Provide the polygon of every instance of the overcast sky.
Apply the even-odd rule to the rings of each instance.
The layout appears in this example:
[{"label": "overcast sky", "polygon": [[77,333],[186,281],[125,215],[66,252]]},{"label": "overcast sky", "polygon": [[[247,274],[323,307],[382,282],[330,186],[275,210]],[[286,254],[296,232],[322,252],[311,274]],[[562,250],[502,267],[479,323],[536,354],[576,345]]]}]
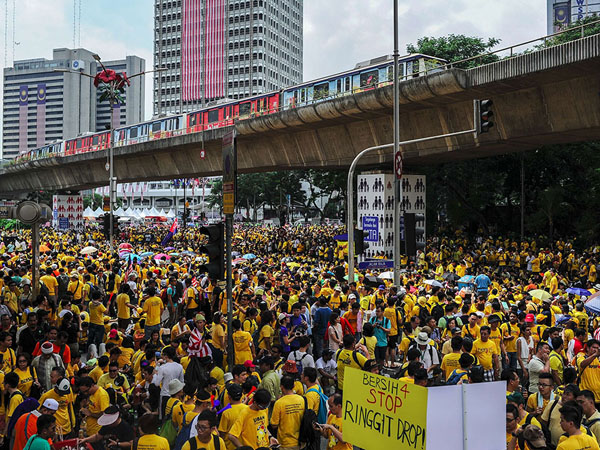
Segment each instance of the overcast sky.
[{"label": "overcast sky", "polygon": [[[351,68],[360,61],[393,52],[393,0],[305,0],[304,5],[304,79],[308,80]],[[404,54],[407,45],[424,36],[442,36],[450,33],[501,39],[502,47],[545,35],[546,0],[499,0],[484,2],[473,0],[400,0],[399,26],[400,53]],[[147,68],[152,67],[153,0],[107,0],[100,2],[81,0],[81,13],[80,46],[100,54],[103,59],[119,59],[127,55],[137,55],[146,59]],[[7,19],[8,26],[3,28],[0,37],[1,63],[11,65],[13,58],[13,4],[16,5],[14,42],[14,60],[40,57],[52,58],[52,48],[73,47],[73,0],[5,0],[2,4],[2,20]],[[146,84],[146,116],[151,115],[152,89],[150,77]],[[7,18],[5,14],[7,3],[9,8]],[[8,36],[5,47],[5,32]]]}]

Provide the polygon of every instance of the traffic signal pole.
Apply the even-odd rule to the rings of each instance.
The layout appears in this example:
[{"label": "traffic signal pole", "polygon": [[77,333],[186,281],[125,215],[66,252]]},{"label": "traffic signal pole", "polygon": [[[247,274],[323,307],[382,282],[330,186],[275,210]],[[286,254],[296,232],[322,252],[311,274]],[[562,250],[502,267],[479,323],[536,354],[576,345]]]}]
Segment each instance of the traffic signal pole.
[{"label": "traffic signal pole", "polygon": [[[354,279],[354,257],[355,255],[354,248],[354,188],[353,183],[355,170],[358,163],[361,158],[368,153],[378,150],[394,147],[394,143],[366,148],[356,156],[352,162],[348,173],[347,184],[347,216],[346,225],[348,237],[348,279],[351,283]],[[400,146],[424,142],[439,139],[458,136],[468,134],[477,133],[477,127],[471,129],[452,133],[448,133],[440,135],[426,137],[400,142],[397,144]],[[399,221],[398,215],[394,221]],[[395,258],[400,255],[394,255]]]},{"label": "traffic signal pole", "polygon": [[226,217],[226,282],[227,308],[228,313],[227,318],[227,338],[228,364],[229,369],[230,371],[234,364],[234,354],[233,347],[232,326],[233,315],[232,292],[232,246],[233,224],[233,215],[227,214]]}]

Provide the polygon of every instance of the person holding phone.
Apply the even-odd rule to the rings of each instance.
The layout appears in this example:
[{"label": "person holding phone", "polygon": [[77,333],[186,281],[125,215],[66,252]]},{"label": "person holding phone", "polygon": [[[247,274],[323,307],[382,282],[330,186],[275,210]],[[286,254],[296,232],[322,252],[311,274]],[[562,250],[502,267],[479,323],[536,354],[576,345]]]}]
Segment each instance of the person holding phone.
[{"label": "person holding phone", "polygon": [[328,404],[331,414],[328,416],[327,423],[323,424],[313,423],[313,427],[320,432],[323,437],[328,438],[328,449],[333,450],[352,450],[353,446],[349,443],[344,441],[342,430],[342,394],[337,393],[328,398]]}]

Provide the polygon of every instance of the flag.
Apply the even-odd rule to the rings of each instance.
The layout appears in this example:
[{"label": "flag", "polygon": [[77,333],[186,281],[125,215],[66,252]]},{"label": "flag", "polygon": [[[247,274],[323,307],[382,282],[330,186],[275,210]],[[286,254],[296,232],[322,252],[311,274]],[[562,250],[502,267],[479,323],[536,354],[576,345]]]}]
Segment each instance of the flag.
[{"label": "flag", "polygon": [[177,232],[177,219],[176,217],[169,231],[161,243],[162,246],[165,246]]},{"label": "flag", "polygon": [[192,281],[191,282],[192,287],[196,288],[197,287],[199,283],[196,277],[193,277]]}]

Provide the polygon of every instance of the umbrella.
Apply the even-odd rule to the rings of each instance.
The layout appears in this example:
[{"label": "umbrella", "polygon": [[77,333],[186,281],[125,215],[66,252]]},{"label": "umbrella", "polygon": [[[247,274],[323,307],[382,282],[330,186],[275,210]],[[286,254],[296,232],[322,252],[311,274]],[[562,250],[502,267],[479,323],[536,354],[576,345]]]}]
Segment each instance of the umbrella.
[{"label": "umbrella", "polygon": [[238,258],[234,260],[233,259],[232,264],[238,264],[244,262],[245,262],[247,261],[243,258]]},{"label": "umbrella", "polygon": [[581,288],[575,287],[571,287],[566,290],[567,294],[571,294],[579,296],[590,296],[593,294],[589,291]]},{"label": "umbrella", "polygon": [[139,255],[131,253],[127,253],[122,257],[123,259],[130,260],[137,259],[138,261],[142,259],[143,258]]},{"label": "umbrella", "polygon": [[162,259],[164,257],[166,259],[170,259],[170,256],[164,253],[159,253],[153,258],[157,260],[160,259]]},{"label": "umbrella", "polygon": [[600,291],[599,291],[590,296],[585,302],[584,306],[588,312],[591,312],[596,314],[600,314]]},{"label": "umbrella", "polygon": [[240,254],[238,251],[233,251],[232,254],[233,257],[237,257],[241,255]]},{"label": "umbrella", "polygon": [[447,281],[455,281],[459,280],[460,277],[454,273],[450,272],[447,272],[442,275],[442,278]]},{"label": "umbrella", "polygon": [[384,272],[379,275],[380,278],[383,279],[393,280],[394,276],[394,272],[390,271],[386,271],[388,272]]},{"label": "umbrella", "polygon": [[39,246],[39,251],[43,253],[51,251],[51,249],[47,246],[43,244]]},{"label": "umbrella", "polygon": [[186,251],[181,252],[181,254],[186,255],[194,256],[195,254],[195,252],[186,250]]},{"label": "umbrella", "polygon": [[144,257],[148,257],[153,255],[155,253],[148,251],[146,252],[142,252],[140,256]]},{"label": "umbrella", "polygon": [[[355,273],[354,274],[354,281],[359,281],[359,274]],[[347,275],[343,278],[346,280],[348,280],[348,275]]]},{"label": "umbrella", "polygon": [[180,254],[176,252],[172,252],[168,254],[173,257],[178,257],[179,255]]},{"label": "umbrella", "polygon": [[132,245],[128,243],[121,243],[118,248],[121,249],[132,249]]},{"label": "umbrella", "polygon": [[547,300],[552,298],[552,295],[546,291],[545,291],[541,289],[536,289],[528,292],[528,294],[543,301],[543,300]]},{"label": "umbrella", "polygon": [[92,246],[85,246],[80,252],[80,254],[85,255],[87,255],[95,253],[99,250],[98,249]]},{"label": "umbrella", "polygon": [[424,284],[430,285],[434,287],[438,287],[442,288],[444,286],[439,281],[435,280],[426,280],[425,279]]},{"label": "umbrella", "polygon": [[371,276],[366,276],[364,279],[364,283],[367,285],[376,286],[383,285],[385,284],[383,279],[379,277]]},{"label": "umbrella", "polygon": [[257,256],[251,253],[249,253],[244,255],[243,254],[242,258],[247,259],[255,259],[256,257]]},{"label": "umbrella", "polygon": [[175,250],[175,247],[173,247],[169,246],[171,247],[167,247],[163,250],[168,251]]}]

